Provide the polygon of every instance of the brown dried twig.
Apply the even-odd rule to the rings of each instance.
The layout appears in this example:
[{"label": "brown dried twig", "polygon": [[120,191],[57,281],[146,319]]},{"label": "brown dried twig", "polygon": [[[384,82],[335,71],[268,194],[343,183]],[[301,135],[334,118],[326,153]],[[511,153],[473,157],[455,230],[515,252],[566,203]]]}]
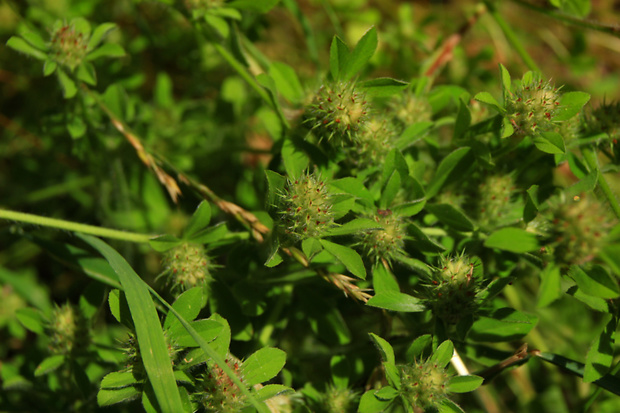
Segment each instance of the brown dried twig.
[{"label": "brown dried twig", "polygon": [[205,199],[213,203],[221,210],[225,213],[234,217],[243,224],[250,229],[252,236],[259,242],[264,241],[264,235],[269,232],[269,228],[262,224],[258,218],[250,212],[233,203],[223,200],[209,188],[205,185],[189,177],[181,172],[161,155],[156,155],[146,149],[142,143],[141,139],[121,120],[106,106],[99,96],[83,85],[84,90],[92,96],[100,107],[109,117],[113,125],[127,140],[134,148],[140,159],[155,175],[160,182],[167,190],[173,202],[177,203],[179,197],[182,193],[179,187],[177,180],[168,174],[160,165],[164,165],[176,173],[178,181],[187,185],[196,191]]}]

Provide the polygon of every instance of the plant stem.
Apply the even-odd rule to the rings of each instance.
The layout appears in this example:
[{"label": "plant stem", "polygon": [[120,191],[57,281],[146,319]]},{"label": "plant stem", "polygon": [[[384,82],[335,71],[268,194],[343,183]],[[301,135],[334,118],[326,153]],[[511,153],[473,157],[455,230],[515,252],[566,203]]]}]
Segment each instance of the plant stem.
[{"label": "plant stem", "polygon": [[268,94],[262,86],[260,86],[256,80],[234,56],[220,44],[216,42],[211,42],[212,45],[216,50],[237,73],[250,85],[269,106],[273,106],[270,96]]},{"label": "plant stem", "polygon": [[600,168],[598,164],[598,159],[594,151],[591,146],[586,146],[581,149],[584,158],[590,170],[595,170],[599,171],[599,175],[597,184],[607,199],[616,217],[620,220],[620,205],[617,200],[610,187],[603,173],[601,173]]},{"label": "plant stem", "polygon": [[507,39],[529,69],[537,72],[541,72],[540,68],[536,64],[524,47],[512,29],[498,12],[494,4],[489,0],[485,0],[484,3],[490,14],[503,31]]},{"label": "plant stem", "polygon": [[598,31],[618,37],[620,37],[620,27],[605,25],[594,21],[581,19],[550,9],[538,6],[522,0],[512,0],[513,2],[521,6],[545,15],[551,18],[579,27]]},{"label": "plant stem", "polygon": [[83,233],[101,237],[141,243],[149,241],[155,235],[135,233],[84,224],[77,223],[69,221],[41,216],[25,213],[0,209],[0,219],[10,220],[48,227],[75,232]]}]

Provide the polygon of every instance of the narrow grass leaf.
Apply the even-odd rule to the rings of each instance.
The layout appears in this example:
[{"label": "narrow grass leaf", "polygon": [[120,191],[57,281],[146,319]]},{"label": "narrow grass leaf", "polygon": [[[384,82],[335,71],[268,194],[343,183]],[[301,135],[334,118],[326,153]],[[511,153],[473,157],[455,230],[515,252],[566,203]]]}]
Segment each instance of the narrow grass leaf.
[{"label": "narrow grass leaf", "polygon": [[97,250],[106,258],[119,277],[124,290],[134,323],[138,342],[144,366],[162,412],[174,413],[183,411],[183,406],[175,380],[166,342],[155,306],[149,294],[148,287],[129,265],[121,255],[101,240],[84,234],[75,234]]}]

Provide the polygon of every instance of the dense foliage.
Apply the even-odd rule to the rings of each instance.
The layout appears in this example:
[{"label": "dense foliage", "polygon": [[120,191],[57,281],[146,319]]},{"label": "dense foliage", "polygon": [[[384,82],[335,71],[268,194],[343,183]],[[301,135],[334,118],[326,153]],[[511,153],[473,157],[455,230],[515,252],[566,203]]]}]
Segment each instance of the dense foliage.
[{"label": "dense foliage", "polygon": [[[620,266],[619,144],[620,131],[619,78],[601,66],[615,67],[620,32],[596,18],[610,11],[613,2],[563,1],[454,2],[441,5],[404,2],[256,0],[60,1],[7,1],[0,3],[2,104],[0,158],[0,411],[296,412],[617,412],[620,407],[620,366],[616,352]],[[611,44],[605,54],[596,47]]]}]

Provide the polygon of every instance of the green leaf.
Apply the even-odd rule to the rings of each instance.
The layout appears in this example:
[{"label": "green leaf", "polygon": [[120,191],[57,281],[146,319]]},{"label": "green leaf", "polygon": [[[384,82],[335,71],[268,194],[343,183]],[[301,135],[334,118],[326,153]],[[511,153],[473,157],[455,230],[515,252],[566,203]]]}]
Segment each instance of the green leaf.
[{"label": "green leaf", "polygon": [[74,82],[62,69],[58,68],[56,72],[62,89],[63,91],[63,95],[65,99],[69,99],[73,97],[77,94],[77,88]]},{"label": "green leaf", "polygon": [[525,204],[523,216],[525,222],[529,222],[533,220],[536,216],[538,212],[539,208],[539,202],[538,195],[539,185],[532,185],[527,191],[526,206]]},{"label": "green leaf", "polygon": [[416,142],[424,137],[428,131],[435,123],[431,121],[424,121],[422,122],[418,122],[408,126],[402,133],[399,137],[395,143],[395,145],[398,149],[403,150],[408,147],[412,145]]},{"label": "green leaf", "polygon": [[200,244],[212,244],[216,243],[226,236],[229,231],[227,227],[225,222],[221,222],[214,226],[209,227],[195,233],[188,241]]},{"label": "green leaf", "polygon": [[447,341],[442,342],[438,347],[433,353],[429,360],[431,364],[435,364],[441,368],[445,368],[448,364],[452,358],[454,353],[454,344],[449,340],[445,340]]},{"label": "green leaf", "polygon": [[455,121],[454,129],[453,134],[453,139],[456,140],[460,139],[464,137],[468,129],[471,124],[471,114],[469,109],[466,103],[461,99],[459,102],[459,107]]},{"label": "green leaf", "polygon": [[366,303],[368,306],[386,309],[387,310],[401,312],[419,312],[424,311],[428,308],[422,303],[422,301],[410,295],[394,291],[384,291],[377,294]]},{"label": "green leaf", "polygon": [[[196,318],[206,303],[206,296],[203,287],[194,287],[182,293],[171,306],[185,319],[191,321]],[[164,329],[169,329],[180,323],[176,317],[172,312],[169,312],[165,318]]]},{"label": "green leaf", "polygon": [[406,355],[406,359],[409,363],[413,363],[414,361],[424,357],[425,351],[431,346],[432,342],[432,336],[429,334],[425,334],[416,338],[409,348],[407,350]]},{"label": "green leaf", "polygon": [[369,390],[363,394],[360,400],[358,408],[357,413],[378,413],[386,411],[392,403],[392,400],[387,401],[385,400],[381,400],[375,396],[376,390]]},{"label": "green leaf", "polygon": [[513,135],[515,131],[513,126],[509,118],[505,116],[502,120],[502,130],[501,137],[502,139],[507,138]]},{"label": "green leaf", "polygon": [[476,341],[502,342],[505,341],[519,340],[530,332],[536,326],[538,319],[536,316],[520,312],[511,308],[502,308],[492,312],[487,316],[481,316],[474,323],[469,333],[468,337]]},{"label": "green leaf", "polygon": [[390,386],[386,386],[374,392],[375,397],[383,401],[390,401],[396,398],[400,393],[394,388]]},{"label": "green leaf", "polygon": [[165,235],[158,236],[149,240],[149,244],[155,251],[160,252],[164,252],[173,248],[181,244],[182,240],[172,235],[165,234]]},{"label": "green leaf", "polygon": [[541,282],[538,293],[538,301],[537,306],[540,308],[546,307],[558,299],[562,296],[560,267],[552,264],[548,264],[540,274]]},{"label": "green leaf", "polygon": [[577,182],[565,190],[566,195],[569,197],[579,196],[585,193],[590,192],[594,190],[597,184],[599,177],[599,169],[594,169]]},{"label": "green leaf", "polygon": [[480,92],[474,96],[474,99],[480,102],[491,106],[495,109],[501,114],[502,114],[506,111],[489,92]]},{"label": "green leaf", "polygon": [[392,211],[402,217],[409,217],[413,216],[417,214],[425,208],[426,202],[426,198],[420,198],[415,200],[393,206],[391,208]]},{"label": "green leaf", "polygon": [[401,187],[401,176],[398,170],[393,170],[393,172],[383,187],[379,204],[381,209],[387,209],[390,205],[398,193]]},{"label": "green leaf", "polygon": [[384,188],[388,185],[388,180],[392,179],[395,171],[399,173],[401,180],[406,179],[409,175],[409,171],[407,163],[403,155],[399,150],[394,148],[388,154],[385,159],[381,179],[381,187]]},{"label": "green leaf", "polygon": [[78,66],[76,74],[78,80],[81,80],[87,84],[95,86],[97,82],[96,74],[94,66],[88,62],[84,62]]},{"label": "green leaf", "polygon": [[575,285],[567,289],[566,293],[571,296],[585,304],[593,310],[605,313],[612,313],[616,311],[612,307],[610,302],[604,299],[586,294]]},{"label": "green leaf", "polygon": [[320,241],[324,248],[346,266],[347,269],[354,275],[362,279],[366,279],[366,271],[362,259],[356,251],[348,247],[333,243],[322,238]]},{"label": "green leaf", "polygon": [[300,82],[294,69],[286,64],[279,62],[273,62],[270,67],[269,72],[277,86],[278,91],[289,101],[295,103],[300,103],[304,100],[305,96],[304,90]]},{"label": "green leaf", "polygon": [[29,307],[19,308],[16,312],[16,317],[21,324],[26,328],[31,331],[37,334],[43,334],[45,330],[44,328],[45,322],[41,313],[39,310]]},{"label": "green leaf", "polygon": [[416,225],[414,223],[410,223],[408,227],[409,232],[415,239],[416,247],[424,251],[437,252],[441,252],[447,250],[443,245],[438,243],[434,240],[429,237]]},{"label": "green leaf", "polygon": [[589,14],[591,6],[591,0],[550,0],[550,3],[556,7],[569,14],[575,15],[576,17],[583,18]]},{"label": "green leaf", "polygon": [[235,20],[239,21],[242,19],[242,15],[240,11],[236,9],[224,7],[219,7],[215,8],[211,8],[208,13],[211,14],[221,17],[229,18]]},{"label": "green leaf", "polygon": [[58,66],[56,62],[52,60],[48,59],[47,59],[44,64],[43,71],[43,75],[45,76],[49,76],[54,73]]},{"label": "green leaf", "polygon": [[381,230],[383,229],[375,220],[366,218],[356,218],[344,224],[329,230],[324,236],[338,236],[354,234],[359,233],[363,231],[374,230]]},{"label": "green leaf", "polygon": [[464,213],[460,209],[449,204],[427,204],[425,208],[427,210],[434,215],[441,222],[458,231],[474,231],[474,225]]},{"label": "green leaf", "polygon": [[467,375],[463,376],[455,376],[450,379],[447,384],[448,388],[448,392],[457,393],[465,393],[470,392],[478,388],[483,383],[484,379],[481,377],[473,375]]},{"label": "green leaf", "polygon": [[503,228],[492,233],[484,242],[484,246],[488,248],[495,248],[516,253],[522,253],[534,251],[539,248],[538,242],[535,235],[522,229],[509,227],[510,228]]},{"label": "green leaf", "polygon": [[265,13],[272,9],[278,2],[280,0],[236,0],[226,4],[227,7],[232,7],[241,10],[246,10],[258,13]]},{"label": "green leaf", "polygon": [[244,381],[247,385],[252,386],[268,381],[277,375],[282,369],[286,362],[286,353],[280,349],[269,347],[264,347],[255,352],[246,359],[241,366],[241,376],[244,377]]},{"label": "green leaf", "polygon": [[372,195],[364,185],[358,178],[352,177],[346,177],[331,182],[329,185],[333,192],[340,192],[350,194],[356,197],[356,199],[363,201],[368,207],[374,206],[374,199]]},{"label": "green leaf", "polygon": [[277,205],[280,199],[280,195],[283,194],[287,181],[285,177],[273,171],[269,170],[265,170],[266,179],[267,179],[268,190],[267,205],[269,206],[273,206]]},{"label": "green leaf", "polygon": [[114,372],[110,373],[103,377],[100,386],[102,388],[110,389],[130,386],[136,384],[137,380],[134,375],[132,371],[123,371],[119,372]]},{"label": "green leaf", "polygon": [[87,130],[87,126],[82,117],[77,115],[69,115],[68,117],[66,126],[69,133],[73,139],[77,139],[81,137],[85,134]]},{"label": "green leaf", "polygon": [[[223,331],[224,327],[218,321],[207,319],[201,319],[190,323],[191,327],[197,332],[204,341],[208,343],[214,341]],[[182,347],[199,347],[199,344],[187,330],[179,322],[172,325],[169,330],[171,338],[173,339],[176,344]]]},{"label": "green leaf", "polygon": [[553,154],[561,154],[565,153],[565,147],[564,142],[562,137],[559,133],[555,132],[542,132],[533,138],[533,142],[537,148],[543,152]]},{"label": "green leaf", "polygon": [[569,119],[578,114],[586,103],[590,100],[590,96],[588,93],[577,91],[573,91],[562,94],[559,100],[560,105],[558,111],[559,113],[556,114],[553,119],[555,121],[564,121]]},{"label": "green leaf", "polygon": [[606,315],[606,320],[608,320],[601,333],[594,341],[587,354],[583,380],[587,383],[593,382],[599,379],[608,373],[614,358],[615,333],[618,325],[618,319],[610,315]]},{"label": "green leaf", "polygon": [[23,39],[19,37],[13,36],[7,41],[6,45],[11,48],[17,51],[43,61],[47,60],[48,58],[47,54],[36,48],[27,42]]},{"label": "green leaf", "polygon": [[308,167],[310,160],[308,156],[303,152],[297,149],[291,139],[285,139],[282,146],[281,155],[289,179],[293,180],[300,177]]},{"label": "green leaf", "polygon": [[374,268],[372,276],[373,276],[373,288],[376,294],[380,294],[384,292],[395,292],[400,293],[400,289],[398,283],[393,274],[392,274],[383,266],[381,265]]},{"label": "green leaf", "polygon": [[385,77],[383,78],[376,78],[371,80],[360,82],[358,85],[359,88],[365,91],[368,96],[373,97],[389,97],[403,91],[409,84],[407,82]]},{"label": "green leaf", "polygon": [[512,83],[510,74],[503,64],[499,63],[500,71],[500,75],[502,83],[502,91],[503,97],[505,102],[510,95],[511,91],[511,83]]},{"label": "green leaf", "polygon": [[92,61],[103,57],[116,58],[124,57],[126,54],[122,46],[118,44],[114,43],[106,43],[90,52],[86,56],[86,61]]},{"label": "green leaf", "polygon": [[[206,201],[202,201],[198,206],[194,212],[189,222],[185,228],[183,232],[183,238],[187,240],[192,238],[200,231],[204,229],[209,225],[211,218],[211,213],[212,213],[210,204]],[[151,240],[151,246],[153,241]]]},{"label": "green leaf", "polygon": [[100,44],[104,37],[108,34],[113,30],[117,29],[117,25],[114,23],[102,23],[96,27],[91,36],[88,44],[87,51],[90,51],[94,49]]},{"label": "green leaf", "polygon": [[568,275],[574,279],[580,290],[589,295],[605,299],[614,299],[620,296],[620,290],[617,283],[601,265],[594,265],[586,271],[577,265],[572,265],[569,270]]},{"label": "green leaf", "polygon": [[97,402],[100,407],[104,407],[127,401],[132,400],[138,397],[142,393],[132,386],[125,387],[116,389],[100,389],[97,395]]},{"label": "green leaf", "polygon": [[17,34],[37,49],[44,52],[49,51],[49,42],[42,38],[38,32],[32,30],[26,25],[19,25],[17,28]]},{"label": "green leaf", "polygon": [[437,169],[433,178],[430,182],[426,190],[426,195],[427,199],[434,197],[448,179],[450,175],[465,158],[470,152],[471,148],[467,147],[462,147],[453,151],[442,160]]},{"label": "green leaf", "polygon": [[341,74],[344,74],[348,60],[349,56],[349,50],[347,46],[338,36],[334,36],[331,44],[330,51],[330,72],[333,80],[337,81],[341,80]]},{"label": "green leaf", "polygon": [[65,360],[65,355],[54,355],[46,358],[37,366],[34,372],[34,377],[39,377],[47,374],[55,370],[59,367],[64,364]]},{"label": "green leaf", "polygon": [[260,401],[264,401],[276,396],[285,394],[294,393],[294,389],[280,384],[269,384],[262,387],[256,391],[256,399]]},{"label": "green leaf", "polygon": [[156,395],[158,403],[162,411],[171,413],[183,411],[182,404],[174,376],[168,350],[157,312],[146,285],[123,258],[115,250],[99,239],[83,234],[75,234],[80,238],[97,250],[106,258],[119,277],[127,299],[136,331],[138,344],[140,349],[145,370]]},{"label": "green leaf", "polygon": [[387,363],[395,364],[395,358],[394,351],[391,345],[384,339],[377,335],[373,333],[368,333],[373,343],[380,353],[382,361],[389,362]]},{"label": "green leaf", "polygon": [[302,250],[305,256],[310,260],[317,254],[323,250],[323,248],[318,238],[308,238],[302,241]]},{"label": "green leaf", "polygon": [[386,362],[385,361],[381,363],[385,371],[385,375],[390,385],[398,389],[401,389],[400,371],[395,364]]},{"label": "green leaf", "polygon": [[464,411],[455,403],[452,400],[448,399],[443,399],[438,403],[437,408],[437,413],[464,413]]},{"label": "green leaf", "polygon": [[375,27],[371,27],[362,37],[358,42],[348,57],[345,67],[346,69],[343,71],[341,66],[341,76],[342,80],[347,80],[356,75],[370,59],[376,50],[378,43],[377,33]]}]

